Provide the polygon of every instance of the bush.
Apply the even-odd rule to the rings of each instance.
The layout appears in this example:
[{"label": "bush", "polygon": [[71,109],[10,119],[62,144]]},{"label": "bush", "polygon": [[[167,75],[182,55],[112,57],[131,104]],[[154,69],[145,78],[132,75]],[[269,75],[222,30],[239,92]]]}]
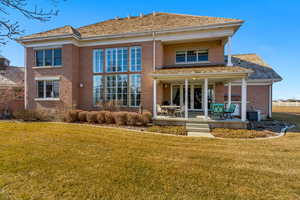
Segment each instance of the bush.
[{"label": "bush", "polygon": [[152,114],[149,112],[144,112],[141,116],[141,121],[142,125],[147,126],[149,122],[150,123],[152,119]]},{"label": "bush", "polygon": [[79,111],[78,117],[79,121],[84,122],[88,121],[87,120],[87,113],[89,112],[85,111],[81,111],[80,113]]},{"label": "bush", "polygon": [[83,111],[80,110],[70,110],[66,112],[65,117],[66,118],[64,118],[66,122],[74,122],[79,121],[79,113]]},{"label": "bush", "polygon": [[106,122],[105,119],[105,113],[107,112],[103,111],[101,111],[97,113],[97,122],[100,124],[102,124]]},{"label": "bush", "polygon": [[144,114],[142,114],[144,118],[146,118],[150,123],[152,120],[152,113],[148,111],[144,112],[142,113]]},{"label": "bush", "polygon": [[91,112],[87,112],[86,118],[88,123],[96,123],[97,121],[97,112],[93,111]]},{"label": "bush", "polygon": [[129,112],[127,118],[127,124],[130,125],[137,125],[139,121],[139,114],[134,112]]},{"label": "bush", "polygon": [[13,112],[13,117],[17,119],[20,119],[26,121],[50,121],[54,119],[55,119],[55,113],[54,113],[49,110],[27,110],[23,109],[25,110],[21,110]]},{"label": "bush", "polygon": [[113,113],[109,111],[105,111],[105,122],[109,124],[113,124],[114,122],[114,118]]},{"label": "bush", "polygon": [[126,112],[116,112],[114,113],[113,114],[115,123],[118,125],[126,125],[127,123],[127,117],[128,113]]}]

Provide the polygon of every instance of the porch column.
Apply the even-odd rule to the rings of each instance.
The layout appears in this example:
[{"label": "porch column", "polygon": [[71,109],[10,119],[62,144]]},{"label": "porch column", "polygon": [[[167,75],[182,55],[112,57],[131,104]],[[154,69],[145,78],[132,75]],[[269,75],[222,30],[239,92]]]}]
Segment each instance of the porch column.
[{"label": "porch column", "polygon": [[206,77],[204,80],[204,115],[207,120],[208,117],[208,80]]},{"label": "porch column", "polygon": [[228,41],[227,46],[228,44],[227,49],[227,55],[228,57],[227,62],[227,66],[233,66],[231,58],[232,57],[231,54],[231,36],[228,37]]},{"label": "porch column", "polygon": [[241,119],[242,121],[246,121],[247,104],[247,84],[245,78],[242,79],[241,96],[242,96],[241,99],[242,103],[241,101]]},{"label": "porch column", "polygon": [[228,83],[228,98],[227,100],[228,104],[228,108],[230,106],[231,102],[231,97],[232,85],[230,80]]},{"label": "porch column", "polygon": [[185,117],[187,120],[188,116],[188,81],[189,80],[185,79],[185,106],[184,104],[185,108]]},{"label": "porch column", "polygon": [[157,82],[154,78],[153,81],[153,118],[156,118],[157,116],[157,95],[156,97],[157,93]]}]

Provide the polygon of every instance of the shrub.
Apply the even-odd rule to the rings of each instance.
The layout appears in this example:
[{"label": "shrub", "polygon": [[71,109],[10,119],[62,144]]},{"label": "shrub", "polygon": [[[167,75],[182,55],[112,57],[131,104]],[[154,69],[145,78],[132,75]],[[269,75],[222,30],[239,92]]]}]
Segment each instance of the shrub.
[{"label": "shrub", "polygon": [[127,116],[127,124],[130,125],[137,125],[139,121],[139,114],[134,112],[129,112]]},{"label": "shrub", "polygon": [[144,114],[142,114],[144,118],[146,118],[150,123],[152,120],[152,113],[148,111],[144,112],[142,113]]},{"label": "shrub", "polygon": [[101,111],[97,113],[97,122],[101,124],[105,123],[106,122],[105,119],[105,113],[107,112],[103,111]]},{"label": "shrub", "polygon": [[66,122],[74,122],[79,121],[79,113],[83,111],[80,110],[70,110],[66,112],[65,117],[66,118],[64,118]]},{"label": "shrub", "polygon": [[44,109],[42,110],[27,110],[23,109],[25,110],[20,110],[13,112],[13,114],[14,118],[19,119],[21,119],[25,121],[53,121],[51,120],[55,119],[55,114],[53,111]]},{"label": "shrub", "polygon": [[115,123],[118,125],[126,125],[127,121],[127,117],[128,113],[126,112],[116,112],[114,113],[113,114]]},{"label": "shrub", "polygon": [[147,126],[149,122],[150,123],[152,119],[152,114],[149,112],[144,112],[140,117],[140,121],[142,125]]},{"label": "shrub", "polygon": [[93,111],[91,112],[87,112],[86,118],[88,123],[96,123],[97,121],[97,112]]},{"label": "shrub", "polygon": [[114,122],[114,118],[113,113],[109,111],[105,111],[105,122],[109,124],[113,124]]},{"label": "shrub", "polygon": [[79,121],[84,122],[88,121],[87,120],[87,113],[89,112],[85,111],[81,111],[80,113],[79,111],[78,117]]}]

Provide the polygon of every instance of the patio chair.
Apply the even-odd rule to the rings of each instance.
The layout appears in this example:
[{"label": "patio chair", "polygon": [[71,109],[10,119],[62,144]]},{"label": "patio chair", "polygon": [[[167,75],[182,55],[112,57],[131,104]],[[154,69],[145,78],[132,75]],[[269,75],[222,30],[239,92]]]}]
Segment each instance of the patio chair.
[{"label": "patio chair", "polygon": [[178,113],[180,117],[183,117],[184,115],[185,110],[185,106],[183,105],[181,106],[180,107],[180,108],[175,110],[174,114],[176,115],[174,116],[178,116]]},{"label": "patio chair", "polygon": [[159,115],[163,115],[164,116],[168,114],[168,112],[166,110],[162,109],[160,105],[158,103],[157,106],[157,114]]},{"label": "patio chair", "polygon": [[216,117],[220,119],[223,119],[224,117],[224,104],[212,104],[211,108],[212,106],[212,108],[211,112],[213,117],[215,118]]},{"label": "patio chair", "polygon": [[228,108],[226,109],[225,109],[224,113],[226,117],[232,119],[232,114],[235,112],[236,106],[235,104],[230,104]]}]

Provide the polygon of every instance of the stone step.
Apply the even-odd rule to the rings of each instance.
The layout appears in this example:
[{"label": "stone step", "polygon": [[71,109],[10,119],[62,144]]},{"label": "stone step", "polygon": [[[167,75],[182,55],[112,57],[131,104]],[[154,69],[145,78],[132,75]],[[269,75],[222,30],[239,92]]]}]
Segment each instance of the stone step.
[{"label": "stone step", "polygon": [[210,132],[210,129],[209,128],[205,128],[191,127],[186,127],[187,131],[196,132]]},{"label": "stone step", "polygon": [[188,132],[188,136],[198,137],[202,137],[213,138],[215,137],[211,134],[207,132]]}]

